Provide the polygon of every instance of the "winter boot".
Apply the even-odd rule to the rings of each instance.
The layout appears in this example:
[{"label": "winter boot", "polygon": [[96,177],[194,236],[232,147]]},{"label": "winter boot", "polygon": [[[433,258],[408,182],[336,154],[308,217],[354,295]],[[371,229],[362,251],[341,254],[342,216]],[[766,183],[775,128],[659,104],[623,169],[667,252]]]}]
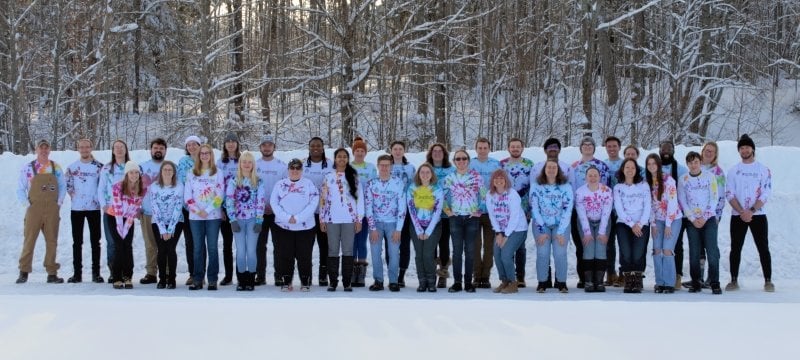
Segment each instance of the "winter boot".
[{"label": "winter boot", "polygon": [[497,288],[493,289],[493,293],[501,293],[504,288],[509,285],[510,282],[506,280],[503,280],[499,286]]},{"label": "winter boot", "polygon": [[237,284],[236,291],[245,291],[246,289],[245,281],[244,280],[246,275],[250,272],[241,273],[243,272],[237,272],[236,274],[237,280]]},{"label": "winter boot", "polygon": [[22,284],[27,282],[28,278],[28,273],[26,272],[20,271],[18,279],[16,280],[16,284]]},{"label": "winter boot", "polygon": [[[585,270],[587,271],[584,271],[583,279],[584,290],[586,293],[590,293],[595,292],[595,284],[593,281],[593,271],[589,270]],[[588,263],[590,261],[584,261],[584,263]]]},{"label": "winter boot", "polygon": [[632,273],[630,272],[623,272],[622,274],[624,283],[623,290],[624,293],[632,293],[633,283],[634,282]]},{"label": "winter boot", "polygon": [[398,281],[397,283],[400,288],[404,288],[405,286],[404,278],[406,271],[406,269],[401,269],[403,268],[399,269]]},{"label": "winter boot", "polygon": [[348,292],[352,291],[352,279],[354,272],[354,260],[352,256],[342,256],[342,280],[344,291]]},{"label": "winter boot", "polygon": [[633,277],[632,292],[635,293],[641,293],[643,288],[643,272],[639,271],[635,271],[637,272],[633,272]]},{"label": "winter boot", "polygon": [[338,286],[339,266],[339,257],[327,257],[327,265],[326,270],[327,268],[328,282],[328,288],[327,290],[331,292],[335,291]]},{"label": "winter boot", "polygon": [[246,287],[245,290],[248,291],[253,291],[256,285],[255,277],[256,273],[251,271],[246,273],[245,278]]},{"label": "winter boot", "polygon": [[595,259],[594,262],[594,272],[593,270],[594,277],[592,278],[594,285],[594,292],[604,292],[606,291],[603,279],[605,273],[604,269],[606,268],[606,260],[599,260]]},{"label": "winter boot", "polygon": [[516,281],[512,281],[507,284],[500,292],[500,293],[504,294],[508,294],[517,293],[518,291],[518,284]]},{"label": "winter boot", "polygon": [[358,277],[358,281],[353,283],[354,288],[355,287],[365,287],[365,280],[367,272],[368,266],[368,262],[364,261],[360,261],[360,271]]},{"label": "winter boot", "polygon": [[449,266],[442,266],[440,265],[436,272],[438,279],[436,286],[438,288],[446,288],[447,286],[447,280],[449,276]]},{"label": "winter boot", "polygon": [[318,274],[319,286],[327,286],[329,285],[328,278],[329,274],[328,273],[328,269],[327,264],[323,264],[324,260],[325,259],[320,258],[320,264],[318,270]]}]

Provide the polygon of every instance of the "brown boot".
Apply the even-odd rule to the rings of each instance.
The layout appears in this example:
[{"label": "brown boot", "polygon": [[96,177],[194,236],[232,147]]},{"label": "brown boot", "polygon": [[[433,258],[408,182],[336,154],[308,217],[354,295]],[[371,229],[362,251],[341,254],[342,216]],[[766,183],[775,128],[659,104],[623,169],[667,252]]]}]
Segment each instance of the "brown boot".
[{"label": "brown boot", "polygon": [[499,286],[494,289],[493,288],[493,293],[500,293],[509,285],[509,281],[503,280]]},{"label": "brown boot", "polygon": [[509,282],[501,291],[502,294],[508,294],[517,293],[518,291],[518,282],[516,281],[512,281],[514,282]]}]

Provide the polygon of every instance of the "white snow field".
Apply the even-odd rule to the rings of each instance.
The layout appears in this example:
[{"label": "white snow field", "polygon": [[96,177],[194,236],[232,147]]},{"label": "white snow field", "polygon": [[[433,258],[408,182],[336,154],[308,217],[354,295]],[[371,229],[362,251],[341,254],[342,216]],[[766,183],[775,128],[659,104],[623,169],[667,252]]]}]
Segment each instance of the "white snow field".
[{"label": "white snow field", "polygon": [[[19,168],[34,156],[0,155],[0,168],[6,174],[0,178],[0,249],[0,359],[148,359],[163,358],[182,359],[315,358],[338,359],[479,359],[527,358],[540,359],[654,359],[697,358],[720,359],[795,358],[793,341],[800,337],[800,248],[796,240],[800,227],[800,166],[800,147],[757,147],[757,159],[772,168],[773,190],[768,207],[775,293],[763,293],[760,264],[749,234],[742,257],[740,290],[713,297],[708,290],[696,295],[681,291],[674,294],[623,294],[621,288],[609,288],[606,294],[587,294],[575,288],[574,255],[570,255],[569,294],[536,294],[530,286],[513,295],[502,295],[479,289],[476,294],[438,292],[434,294],[417,294],[413,262],[406,278],[408,287],[397,293],[356,290],[352,293],[330,293],[315,285],[310,293],[282,293],[271,284],[271,257],[268,266],[270,284],[247,293],[236,292],[233,286],[220,287],[219,292],[191,291],[181,284],[176,290],[156,290],[154,285],[134,285],[134,290],[113,290],[109,284],[46,284],[43,266],[44,242],[40,236],[35,252],[34,269],[27,284],[15,285],[25,206],[16,200],[15,192]],[[62,207],[58,254],[63,278],[72,275],[69,200]],[[728,282],[729,214],[728,207],[720,224],[721,282]],[[720,163],[725,170],[739,160],[735,142],[722,141]],[[143,244],[136,225],[134,279],[143,276]],[[528,240],[527,283],[535,283],[535,251]],[[77,152],[54,152],[51,157],[64,167],[77,158]],[[187,277],[183,244],[179,244],[179,283]],[[545,158],[539,146],[526,149],[525,156],[538,162]],[[84,279],[89,275],[90,255],[88,241],[84,242]],[[565,148],[561,158],[569,162],[578,158],[577,148]],[[305,156],[305,150],[278,153],[281,160]],[[139,149],[131,154],[136,161],[148,160],[149,152]],[[408,154],[409,160],[416,165],[424,161],[424,153]],[[677,147],[676,158],[680,160],[694,148]],[[167,159],[178,160],[183,150],[170,148]],[[99,161],[109,161],[109,151],[97,151]],[[652,289],[652,273],[648,272],[644,289]],[[491,154],[498,159],[507,156],[504,151]],[[373,161],[380,153],[371,152],[366,160]],[[605,151],[599,147],[597,157],[605,158]],[[641,160],[651,151],[642,151]],[[103,261],[103,277],[108,275]],[[688,275],[688,254],[685,266]]]}]

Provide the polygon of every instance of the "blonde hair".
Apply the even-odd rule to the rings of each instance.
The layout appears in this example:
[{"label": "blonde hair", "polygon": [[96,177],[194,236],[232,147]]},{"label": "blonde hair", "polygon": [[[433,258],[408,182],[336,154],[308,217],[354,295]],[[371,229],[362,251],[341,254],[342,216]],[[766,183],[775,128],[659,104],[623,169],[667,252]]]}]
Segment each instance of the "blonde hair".
[{"label": "blonde hair", "polygon": [[238,159],[238,163],[235,181],[237,185],[242,184],[244,178],[247,177],[243,173],[242,165],[245,160],[249,160],[253,164],[253,168],[251,169],[250,174],[247,178],[249,178],[252,186],[257,187],[259,179],[255,167],[255,158],[252,152],[248,151],[243,151]]},{"label": "blonde hair", "polygon": [[217,169],[214,159],[213,149],[212,145],[208,144],[202,144],[198,153],[198,160],[194,162],[193,173],[196,176],[200,176],[202,173],[202,161],[199,154],[205,149],[211,152],[211,159],[209,162],[209,175],[216,175]]},{"label": "blonde hair", "polygon": [[708,141],[710,142],[706,142],[702,148],[701,153],[701,160],[702,158],[702,154],[704,151],[706,147],[710,146],[714,148],[715,150],[715,154],[714,158],[711,163],[712,166],[717,166],[718,162],[719,148],[716,142],[712,141]]}]

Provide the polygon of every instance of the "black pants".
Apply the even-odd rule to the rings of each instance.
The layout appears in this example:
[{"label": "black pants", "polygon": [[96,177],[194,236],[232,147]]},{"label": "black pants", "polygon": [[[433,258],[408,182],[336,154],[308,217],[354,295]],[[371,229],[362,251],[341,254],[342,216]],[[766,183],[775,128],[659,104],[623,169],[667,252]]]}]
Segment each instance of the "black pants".
[{"label": "black pants", "polygon": [[[176,229],[174,236],[176,239],[180,238],[182,231],[184,235],[186,257],[188,268],[188,273],[191,275],[194,269],[193,248],[194,248],[193,239],[190,226],[188,226],[189,218],[189,214],[186,208],[182,209],[184,222],[188,224],[181,229]],[[205,267],[205,257],[204,259],[204,269]]]},{"label": "black pants", "polygon": [[[399,253],[399,269],[404,270],[408,269],[410,262],[411,232],[415,231],[411,220],[409,215],[406,215],[401,233],[401,237]],[[388,249],[388,239],[385,239],[385,248]],[[388,265],[388,252],[387,250],[386,260]]]},{"label": "black pants", "polygon": [[617,253],[616,234],[616,223],[618,218],[616,213],[613,209],[607,226],[610,228],[608,239],[606,253],[606,272],[610,274],[616,272]]},{"label": "black pants", "polygon": [[[444,217],[440,219],[441,229],[441,235],[438,242],[437,253],[436,257],[443,268],[447,267],[448,261],[449,263],[451,258],[450,243],[450,221],[448,217]],[[387,261],[388,264],[388,258]]]},{"label": "black pants", "polygon": [[100,275],[100,266],[101,246],[100,242],[101,236],[101,214],[100,210],[88,210],[86,211],[71,211],[71,220],[73,243],[73,262],[74,274],[80,276],[82,272],[82,249],[83,241],[84,219],[88,222],[90,237],[92,264],[91,268],[93,276]]},{"label": "black pants", "polygon": [[[256,257],[257,259],[256,272],[260,278],[265,277],[267,264],[267,249],[268,237],[270,233],[272,234],[273,246],[273,259],[277,258],[276,241],[275,239],[276,235],[275,215],[271,214],[267,215],[265,214],[263,219],[261,231],[259,232],[256,247]],[[273,262],[273,268],[276,280],[278,277],[277,264]]]},{"label": "black pants", "polygon": [[687,226],[693,226],[685,217],[681,221],[681,225],[679,233],[677,239],[674,251],[675,264],[676,270],[676,275],[683,276],[684,247],[683,244],[684,233]]},{"label": "black pants", "polygon": [[226,213],[225,219],[227,220],[222,220],[220,226],[220,232],[222,236],[223,242],[223,264],[226,278],[232,276],[234,260],[233,259],[233,234],[229,218],[227,217],[227,213],[223,206],[222,211]]},{"label": "black pants", "polygon": [[583,251],[582,232],[579,219],[577,213],[577,211],[573,208],[571,219],[571,235],[572,241],[575,247],[576,261],[576,270],[578,274],[579,278],[579,282],[585,282],[584,276],[585,268],[585,263],[583,259]]},{"label": "black pants", "polygon": [[134,227],[131,226],[124,238],[119,234],[116,228],[117,222],[116,217],[110,216],[109,218],[109,222],[112,232],[112,237],[115,243],[115,256],[112,276],[117,281],[131,279],[133,274],[133,259],[132,242],[134,234]]},{"label": "black pants", "polygon": [[738,278],[742,250],[748,228],[749,228],[753,237],[755,245],[759,254],[763,275],[766,280],[771,280],[771,256],[768,244],[768,223],[766,215],[754,215],[750,223],[744,222],[740,216],[732,216],[730,226],[731,249],[730,256],[730,268],[732,280]]},{"label": "black pants", "polygon": [[328,246],[328,240],[327,233],[321,231],[320,224],[319,214],[315,214],[315,223],[314,232],[318,248],[319,269],[320,269],[318,276],[320,279],[327,278],[327,271],[323,271],[323,268],[327,270]]},{"label": "black pants", "polygon": [[176,234],[179,234],[183,226],[182,222],[177,223],[172,237],[168,240],[163,240],[157,224],[151,224],[156,244],[157,244],[157,261],[159,282],[170,282],[174,283],[176,280],[177,254],[176,249],[179,238]]},{"label": "black pants", "polygon": [[[287,284],[291,284],[294,274],[295,262],[296,260],[302,286],[303,285],[310,286],[312,275],[312,261],[313,247],[316,231],[315,229],[292,231],[276,226],[273,229],[273,239],[275,254],[274,262],[276,265],[278,276]],[[323,258],[327,261],[327,256]]]}]

